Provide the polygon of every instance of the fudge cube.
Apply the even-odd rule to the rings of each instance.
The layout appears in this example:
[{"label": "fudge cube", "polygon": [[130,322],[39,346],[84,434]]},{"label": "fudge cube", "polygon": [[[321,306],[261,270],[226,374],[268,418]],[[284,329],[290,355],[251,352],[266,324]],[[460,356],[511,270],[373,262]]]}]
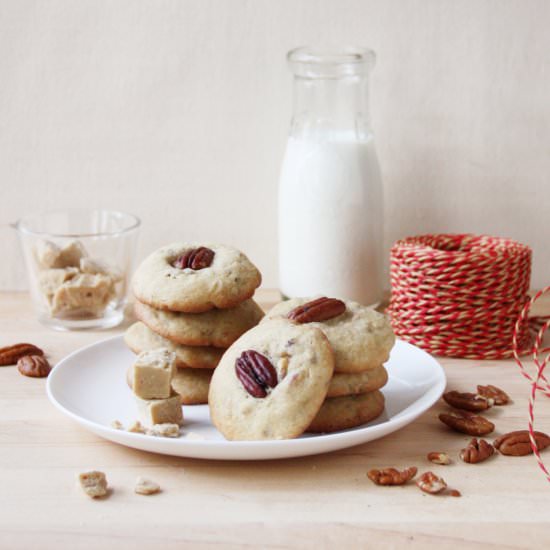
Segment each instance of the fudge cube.
[{"label": "fudge cube", "polygon": [[61,249],[54,243],[50,241],[39,241],[35,248],[35,256],[40,269],[48,269],[60,267],[58,264],[61,253]]},{"label": "fudge cube", "polygon": [[158,348],[158,349],[147,351],[140,353],[133,367],[132,378],[132,388],[136,396],[145,399],[158,399],[169,398],[171,394],[171,381],[175,371],[175,365],[176,357],[174,353],[165,348]]},{"label": "fudge cube", "polygon": [[87,252],[81,242],[75,240],[67,243],[61,250],[55,266],[53,267],[79,267],[81,259],[82,258],[87,256]]},{"label": "fudge cube", "polygon": [[103,275],[80,274],[63,283],[55,292],[52,299],[51,309],[53,314],[75,312],[86,312],[94,314],[100,314],[107,306],[112,296],[113,288],[113,283],[110,277]]},{"label": "fudge cube", "polygon": [[135,396],[137,402],[140,421],[146,426],[151,427],[157,424],[172,424],[183,425],[183,415],[180,398],[179,394],[173,393],[170,397],[163,399],[157,399],[145,400]]},{"label": "fudge cube", "polygon": [[80,272],[75,268],[52,268],[41,272],[38,277],[39,281],[39,285],[42,292],[50,302],[56,291],[62,284],[76,276]]}]

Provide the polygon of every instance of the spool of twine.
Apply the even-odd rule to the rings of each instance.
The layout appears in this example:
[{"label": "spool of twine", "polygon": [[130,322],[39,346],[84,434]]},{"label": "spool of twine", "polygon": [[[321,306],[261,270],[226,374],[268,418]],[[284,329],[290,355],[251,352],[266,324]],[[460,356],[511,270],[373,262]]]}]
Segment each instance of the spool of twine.
[{"label": "spool of twine", "polygon": [[[477,359],[499,359],[512,357],[514,328],[519,315],[529,301],[528,293],[530,282],[532,253],[528,246],[509,239],[487,236],[439,234],[410,237],[396,242],[391,250],[390,271],[392,294],[388,311],[396,335],[436,355]],[[529,323],[522,323],[517,329],[516,342],[519,355],[530,349]]]}]

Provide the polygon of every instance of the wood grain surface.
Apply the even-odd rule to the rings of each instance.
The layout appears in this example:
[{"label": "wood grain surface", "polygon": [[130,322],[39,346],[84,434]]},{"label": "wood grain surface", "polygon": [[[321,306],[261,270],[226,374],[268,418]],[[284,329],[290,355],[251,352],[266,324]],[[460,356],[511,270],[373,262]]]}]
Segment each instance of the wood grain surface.
[{"label": "wood grain surface", "polygon": [[[122,447],[89,433],[56,410],[47,400],[44,379],[23,378],[14,366],[0,369],[0,549],[64,548],[227,548],[236,547],[265,548],[542,548],[550,546],[550,487],[532,457],[496,457],[477,465],[461,464],[457,454],[470,438],[450,431],[435,419],[444,406],[441,402],[405,429],[377,441],[325,455],[268,462],[209,461],[162,456]],[[512,361],[474,361],[440,358],[448,377],[448,388],[467,391],[479,383],[493,383],[511,394],[514,404],[490,411],[497,426],[495,435],[526,427],[528,387]],[[41,326],[34,317],[29,298],[25,293],[0,293],[0,346],[26,340],[44,348],[52,363],[80,347],[120,332],[124,327],[102,332],[55,332]],[[413,485],[391,488],[374,486],[365,475],[370,468],[392,466],[403,467],[417,465],[420,472],[430,469],[442,475],[452,487],[461,490],[462,498],[424,495]],[[108,499],[95,501],[85,496],[76,484],[76,474],[91,468],[105,471],[113,491]],[[134,494],[133,486],[136,476],[151,477],[164,489],[158,495],[147,497]],[[550,432],[550,400],[541,397],[537,403],[537,429]],[[433,450],[447,450],[455,460],[451,466],[430,465],[424,455]],[[264,307],[279,299],[275,291],[260,291],[258,297]],[[543,454],[550,465],[550,451]]]}]

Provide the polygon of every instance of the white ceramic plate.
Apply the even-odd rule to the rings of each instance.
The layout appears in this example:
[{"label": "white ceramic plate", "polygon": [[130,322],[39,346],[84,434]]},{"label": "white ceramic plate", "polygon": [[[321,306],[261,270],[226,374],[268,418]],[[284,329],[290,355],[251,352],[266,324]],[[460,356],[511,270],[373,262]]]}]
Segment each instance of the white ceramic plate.
[{"label": "white ceramic plate", "polygon": [[[61,361],[49,375],[47,385],[49,400],[64,413],[95,434],[120,444],[139,449],[162,454],[198,458],[231,460],[235,459],[244,460],[272,459],[311,455],[346,448],[380,438],[409,424],[438,400],[444,390],[446,381],[443,369],[435,359],[425,352],[408,343],[397,341],[386,364],[389,374],[389,381],[383,389],[386,399],[385,412],[380,418],[360,427],[325,435],[305,435],[297,439],[269,441],[226,441],[211,423],[207,405],[184,406],[185,424],[182,437],[174,439],[137,434],[111,428],[111,421],[118,420],[128,427],[136,418],[137,413],[132,394],[125,381],[125,372],[136,356],[125,346],[122,336],[116,336],[78,350]],[[190,431],[206,439],[189,439],[186,435]]]}]

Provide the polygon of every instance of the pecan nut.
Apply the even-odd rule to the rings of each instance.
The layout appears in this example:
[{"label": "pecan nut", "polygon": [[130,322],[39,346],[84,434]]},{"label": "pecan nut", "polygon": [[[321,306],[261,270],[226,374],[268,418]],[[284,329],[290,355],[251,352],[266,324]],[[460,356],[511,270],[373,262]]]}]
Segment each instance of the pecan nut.
[{"label": "pecan nut", "polygon": [[344,302],[337,299],[323,297],[304,304],[295,308],[288,313],[287,317],[299,323],[304,323],[325,321],[336,317],[342,314],[346,311],[346,306]]},{"label": "pecan nut", "polygon": [[451,462],[451,460],[447,453],[441,452],[431,452],[427,454],[427,459],[433,463],[440,465],[449,465]]},{"label": "pecan nut", "polygon": [[27,343],[19,343],[14,345],[0,348],[0,366],[15,365],[21,357],[29,355],[43,355],[43,351],[35,345]]},{"label": "pecan nut", "polygon": [[242,351],[241,356],[235,361],[235,368],[236,374],[239,379],[248,393],[254,397],[259,398],[267,397],[267,388],[274,388],[278,384],[277,373],[275,369],[267,357],[253,350]]},{"label": "pecan nut", "polygon": [[189,268],[193,270],[200,270],[210,266],[215,256],[215,252],[208,248],[204,247],[200,247],[198,248],[189,250],[184,254],[178,257],[173,263],[173,267],[180,269]]},{"label": "pecan nut", "polygon": [[[533,452],[528,430],[521,430],[508,433],[496,439],[493,443],[494,447],[499,450],[500,454],[511,456],[524,456],[532,453]],[[550,436],[542,432],[535,431],[534,436],[539,452],[550,445]]]},{"label": "pecan nut", "polygon": [[482,436],[488,434],[495,430],[495,425],[484,417],[472,413],[468,411],[458,410],[439,414],[439,420],[456,431],[474,436]]},{"label": "pecan nut", "polygon": [[406,483],[416,475],[417,471],[417,467],[410,467],[402,471],[400,471],[391,467],[379,470],[377,469],[370,470],[367,474],[368,478],[374,483],[378,485],[382,485],[386,486],[391,485],[402,485]]},{"label": "pecan nut", "polygon": [[493,400],[495,405],[499,406],[508,404],[510,402],[510,398],[508,394],[501,389],[493,385],[489,385],[485,386],[481,385],[477,385],[477,390],[478,394],[485,397]]},{"label": "pecan nut", "polygon": [[430,471],[429,471],[422,474],[416,481],[416,485],[423,491],[430,494],[436,494],[441,492],[447,488],[447,485],[443,478],[440,477]]},{"label": "pecan nut", "polygon": [[460,455],[461,460],[467,463],[473,464],[485,461],[487,459],[493,455],[495,451],[493,446],[485,440],[473,438],[469,443],[467,447],[461,450]]},{"label": "pecan nut", "polygon": [[476,412],[485,410],[491,407],[494,403],[493,399],[480,395],[467,392],[450,391],[443,394],[443,399],[452,407],[459,409]]},{"label": "pecan nut", "polygon": [[42,355],[27,355],[20,358],[17,363],[17,368],[21,374],[30,377],[40,378],[47,377],[51,371],[51,367],[46,358]]}]

